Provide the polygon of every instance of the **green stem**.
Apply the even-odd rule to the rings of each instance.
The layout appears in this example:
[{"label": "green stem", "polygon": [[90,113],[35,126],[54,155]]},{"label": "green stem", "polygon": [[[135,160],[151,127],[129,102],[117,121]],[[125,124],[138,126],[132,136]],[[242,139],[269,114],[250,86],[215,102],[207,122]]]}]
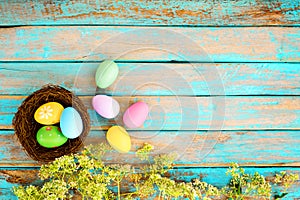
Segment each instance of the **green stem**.
[{"label": "green stem", "polygon": [[64,181],[65,177],[65,172],[63,172],[63,176],[61,177],[61,181]]},{"label": "green stem", "polygon": [[135,194],[139,194],[136,192],[127,192],[129,193],[125,193],[119,194],[122,196],[131,195],[131,196]]},{"label": "green stem", "polygon": [[120,182],[118,180],[117,184],[118,188],[118,199],[120,200],[121,199],[120,190]]}]

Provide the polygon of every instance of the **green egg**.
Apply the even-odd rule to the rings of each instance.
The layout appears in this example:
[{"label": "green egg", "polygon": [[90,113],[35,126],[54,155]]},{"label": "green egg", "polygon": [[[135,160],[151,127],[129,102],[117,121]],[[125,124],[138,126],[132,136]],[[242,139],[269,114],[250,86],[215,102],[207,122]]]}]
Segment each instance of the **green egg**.
[{"label": "green egg", "polygon": [[49,148],[59,147],[60,146],[67,142],[68,138],[65,137],[61,132],[59,127],[55,126],[44,126],[38,130],[36,137],[39,144],[44,147]]},{"label": "green egg", "polygon": [[116,79],[118,75],[119,69],[117,64],[113,61],[110,60],[106,60],[102,62],[97,69],[95,77],[96,84],[98,87],[103,89],[109,87]]}]

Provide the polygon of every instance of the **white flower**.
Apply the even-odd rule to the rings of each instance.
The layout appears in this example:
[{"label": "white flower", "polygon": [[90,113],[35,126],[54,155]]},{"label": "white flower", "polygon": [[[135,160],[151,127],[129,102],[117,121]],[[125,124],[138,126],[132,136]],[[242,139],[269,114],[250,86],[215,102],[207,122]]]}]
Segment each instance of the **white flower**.
[{"label": "white flower", "polygon": [[47,119],[53,115],[53,113],[52,115],[53,109],[49,106],[44,106],[39,113],[40,117],[40,119],[45,119],[43,118]]}]

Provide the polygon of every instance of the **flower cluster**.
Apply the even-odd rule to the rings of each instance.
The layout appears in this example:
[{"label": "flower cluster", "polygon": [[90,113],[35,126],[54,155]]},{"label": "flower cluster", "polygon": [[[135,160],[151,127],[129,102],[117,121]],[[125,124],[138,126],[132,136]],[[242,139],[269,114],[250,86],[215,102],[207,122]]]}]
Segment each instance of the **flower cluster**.
[{"label": "flower cluster", "polygon": [[13,188],[14,193],[19,199],[28,200],[43,199],[47,200],[66,199],[71,199],[76,196],[80,196],[83,199],[109,200],[114,199],[150,199],[156,197],[156,199],[184,199],[182,198],[207,200],[214,199],[238,199],[240,200],[249,198],[256,199],[269,199],[273,196],[276,200],[287,195],[287,191],[299,178],[297,174],[287,174],[285,171],[275,175],[272,180],[275,185],[283,187],[281,193],[274,193],[272,183],[257,172],[253,174],[247,174],[244,169],[235,164],[231,165],[226,174],[231,177],[229,184],[222,188],[218,188],[199,179],[194,179],[189,182],[176,181],[172,179],[167,175],[173,165],[174,155],[167,155],[149,156],[154,147],[149,144],[145,144],[143,148],[139,149],[136,153],[137,157],[149,163],[144,166],[135,167],[128,165],[106,164],[101,160],[107,151],[111,151],[110,147],[104,144],[94,145],[87,146],[81,153],[62,156],[51,163],[41,166],[39,173],[40,178],[45,182],[42,186],[29,186],[25,187],[21,186]]}]

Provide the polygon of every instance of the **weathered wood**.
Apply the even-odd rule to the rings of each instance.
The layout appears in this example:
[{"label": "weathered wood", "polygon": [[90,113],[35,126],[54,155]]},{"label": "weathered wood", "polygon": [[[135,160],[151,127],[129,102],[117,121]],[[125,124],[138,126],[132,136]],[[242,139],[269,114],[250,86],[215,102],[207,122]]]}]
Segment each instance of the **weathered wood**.
[{"label": "weathered wood", "polygon": [[114,60],[135,61],[186,61],[211,62],[299,62],[300,34],[300,28],[265,27],[227,28],[165,28],[153,27],[149,28],[133,27],[110,27],[88,26],[50,27],[30,27],[22,27],[4,28],[0,29],[0,60],[5,61],[97,61],[109,58]]},{"label": "weathered wood", "polygon": [[[236,162],[244,166],[300,166],[300,159],[299,155],[300,149],[299,143],[300,137],[299,131],[223,131],[221,132],[213,131],[128,131],[131,137],[132,145],[131,151],[127,154],[121,154],[114,152],[107,155],[106,161],[112,163],[125,163],[140,164],[141,162],[135,157],[134,152],[146,142],[155,146],[154,154],[177,153],[176,166],[192,166],[196,167],[203,166],[207,167],[216,166],[228,166],[232,162]],[[38,166],[38,164],[26,155],[13,132],[9,130],[0,131],[0,166]],[[105,135],[105,131],[96,130],[91,132],[85,141],[85,145],[102,143],[106,143]]]},{"label": "weathered wood", "polygon": [[[202,63],[180,64],[150,63],[118,63],[120,71],[118,78],[113,85],[102,92],[116,96],[133,95],[300,95],[300,89],[299,85],[300,79],[300,64],[284,63]],[[94,79],[95,73],[99,63],[0,63],[0,93],[3,95],[28,95],[37,90],[44,84],[53,83],[63,86],[79,95],[94,95],[96,91],[96,87]]]},{"label": "weathered wood", "polygon": [[[168,175],[173,179],[179,181],[191,181],[192,179],[199,178],[204,181],[208,183],[212,184],[218,187],[223,187],[227,185],[229,181],[230,177],[225,175],[227,168],[180,168],[178,169],[174,169],[169,171]],[[11,190],[12,187],[24,184],[24,182],[34,185],[37,184],[38,180],[37,176],[38,170],[37,168],[28,168],[30,169],[22,168],[0,168],[0,195],[6,197],[5,199],[17,199]],[[255,168],[251,167],[245,169],[245,172],[251,174],[258,172],[267,178],[267,179],[272,181],[274,174],[278,173],[281,171],[285,171],[289,173],[294,173],[300,176],[300,172],[299,168],[278,167],[274,168]],[[299,188],[300,186],[300,182],[298,181],[288,190],[289,194],[284,199],[300,199],[300,194]],[[127,186],[127,182],[122,182],[122,188]]]},{"label": "weathered wood", "polygon": [[[109,153],[106,162],[130,163],[137,164],[133,151],[145,142],[155,145],[155,153],[178,152],[176,165],[181,167],[193,166],[198,168],[179,169],[170,171],[170,175],[180,180],[187,180],[200,176],[206,181],[219,186],[225,185],[229,180],[223,177],[226,168],[217,168],[227,166],[232,162],[237,162],[244,166],[277,167],[273,168],[246,168],[250,172],[259,171],[267,176],[276,171],[288,170],[299,174],[299,168],[284,168],[279,166],[300,167],[300,133],[300,105],[299,92],[300,30],[299,15],[300,5],[298,1],[289,0],[259,1],[209,2],[169,2],[162,4],[152,1],[142,2],[134,0],[126,3],[102,1],[89,1],[75,2],[51,1],[46,3],[23,0],[16,2],[0,2],[0,25],[11,26],[0,30],[0,127],[0,166],[17,166],[18,168],[0,168],[0,198],[15,199],[11,192],[11,186],[35,182],[36,178],[36,168],[25,169],[20,166],[40,166],[25,154],[13,133],[11,123],[14,114],[24,98],[48,82],[59,84],[81,95],[88,95],[81,98],[88,107],[93,130],[87,139],[86,144],[105,142],[105,130],[115,124],[122,124],[121,120],[122,114],[127,106],[137,100],[145,100],[152,109],[144,127],[134,131],[129,130],[132,140],[132,151],[128,154]],[[93,78],[98,62],[108,57],[120,61],[120,75],[115,84],[106,90],[96,90]],[[115,96],[121,104],[121,113],[116,120],[104,120],[91,109],[91,96],[97,93],[104,93]],[[287,97],[274,96],[270,97],[193,97],[202,95],[292,95]],[[300,198],[299,181],[287,199]],[[129,27],[132,25],[153,26],[200,26],[196,28],[169,27],[163,29],[159,27]],[[192,61],[209,63],[193,64],[156,63],[172,61],[187,62]],[[43,26],[11,27],[21,25],[70,25],[80,26]],[[207,129],[228,130],[232,131],[206,131]],[[291,27],[259,27],[261,26],[295,26]],[[84,26],[89,24],[111,26]],[[231,26],[257,26],[240,28]],[[110,25],[125,25],[128,27],[119,27]],[[229,26],[220,28],[206,26]],[[49,62],[63,61],[61,63],[44,63]],[[144,61],[153,63],[136,63]],[[73,63],[81,60],[84,63]],[[292,64],[282,62],[297,62]],[[19,63],[24,61],[33,63]]]},{"label": "weathered wood", "polygon": [[[286,129],[294,129],[299,130],[300,126],[300,99],[297,97],[284,97],[280,96],[276,97],[206,97],[180,96],[135,96],[129,97],[124,96],[115,98],[120,104],[120,114],[113,120],[108,120],[101,117],[93,110],[91,104],[92,96],[85,96],[81,98],[88,109],[91,119],[91,124],[93,129],[106,129],[112,125],[117,124],[122,124],[122,117],[123,113],[132,103],[140,100],[145,102],[149,105],[150,113],[144,125],[140,130],[235,130]],[[0,96],[0,129],[12,129],[11,122],[14,115],[24,98],[23,96]]]},{"label": "weathered wood", "polygon": [[86,0],[78,2],[74,1],[46,1],[48,2],[23,0],[21,1],[1,1],[0,6],[0,23],[3,25],[41,25],[64,24],[94,24],[98,25],[104,24],[109,25],[113,24],[130,25],[174,25],[211,26],[252,25],[256,26],[267,25],[299,25],[299,1],[289,0],[257,1],[253,0],[223,1],[216,2],[212,1],[168,1],[164,2],[150,1],[140,1],[136,0],[123,2],[117,1],[108,1]]},{"label": "weathered wood", "polygon": [[14,195],[12,191],[12,187],[20,185],[32,184],[35,185],[38,181],[36,180],[39,180],[38,175],[38,168],[0,168],[0,198],[5,199],[15,200],[19,199]]}]

